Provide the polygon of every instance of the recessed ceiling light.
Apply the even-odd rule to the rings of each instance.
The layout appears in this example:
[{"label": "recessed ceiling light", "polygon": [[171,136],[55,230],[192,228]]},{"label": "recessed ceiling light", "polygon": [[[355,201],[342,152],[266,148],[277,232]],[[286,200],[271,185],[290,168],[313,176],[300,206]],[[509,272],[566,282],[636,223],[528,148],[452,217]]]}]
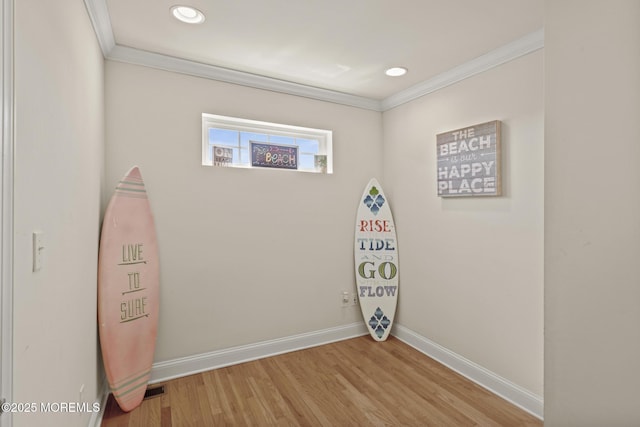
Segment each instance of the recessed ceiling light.
[{"label": "recessed ceiling light", "polygon": [[403,67],[393,67],[388,69],[385,71],[385,75],[395,77],[402,76],[407,73],[407,69]]},{"label": "recessed ceiling light", "polygon": [[205,18],[204,14],[200,11],[192,7],[188,6],[177,5],[171,8],[171,12],[175,18],[183,22],[193,24],[198,24],[204,22]]}]

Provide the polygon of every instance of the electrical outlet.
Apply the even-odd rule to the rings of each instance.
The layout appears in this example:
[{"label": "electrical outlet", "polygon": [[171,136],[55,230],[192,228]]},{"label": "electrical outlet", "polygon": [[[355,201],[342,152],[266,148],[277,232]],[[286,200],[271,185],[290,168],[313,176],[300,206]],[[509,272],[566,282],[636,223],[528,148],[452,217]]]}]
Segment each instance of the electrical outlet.
[{"label": "electrical outlet", "polygon": [[354,292],[352,295],[351,301],[351,305],[358,305],[358,297],[357,292]]},{"label": "electrical outlet", "polygon": [[348,306],[350,302],[350,300],[349,293],[346,291],[342,291],[341,296],[342,305],[344,306]]}]

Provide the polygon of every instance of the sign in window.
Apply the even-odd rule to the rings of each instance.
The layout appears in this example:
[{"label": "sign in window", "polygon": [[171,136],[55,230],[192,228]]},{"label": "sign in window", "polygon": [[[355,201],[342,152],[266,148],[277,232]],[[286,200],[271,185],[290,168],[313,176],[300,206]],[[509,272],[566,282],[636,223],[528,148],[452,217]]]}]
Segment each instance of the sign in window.
[{"label": "sign in window", "polygon": [[203,138],[202,145],[202,164],[208,166],[248,168],[268,168],[320,173],[332,173],[332,131],[271,123],[208,114],[204,113],[202,117]]}]

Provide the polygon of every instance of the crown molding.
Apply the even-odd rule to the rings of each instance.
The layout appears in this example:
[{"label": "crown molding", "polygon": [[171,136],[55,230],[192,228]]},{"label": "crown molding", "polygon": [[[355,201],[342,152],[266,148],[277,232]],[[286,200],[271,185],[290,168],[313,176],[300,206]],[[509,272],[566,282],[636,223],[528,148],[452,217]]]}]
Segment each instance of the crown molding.
[{"label": "crown molding", "polygon": [[544,47],[544,29],[540,29],[519,39],[423,82],[381,100],[373,99],[249,73],[211,65],[116,44],[110,21],[106,0],[84,0],[86,7],[103,54],[106,59],[138,65],[240,85],[298,96],[376,111],[383,112],[483,72],[520,57],[536,51]]},{"label": "crown molding", "polygon": [[104,57],[111,60],[139,65],[230,83],[283,93],[376,111],[381,111],[380,101],[368,98],[291,82],[220,67],[137,49],[116,44],[111,24],[106,0],[84,0],[91,21]]},{"label": "crown molding", "polygon": [[380,101],[358,96],[277,79],[215,66],[124,46],[116,45],[106,58],[111,60],[145,66],[229,83],[309,98],[381,112]]},{"label": "crown molding", "polygon": [[85,0],[84,2],[95,32],[104,57],[108,58],[109,54],[116,44],[106,3],[106,0]]},{"label": "crown molding", "polygon": [[510,43],[485,54],[423,82],[388,97],[381,102],[382,112],[393,108],[446,87],[510,61],[534,52],[544,47],[544,29],[542,28]]}]

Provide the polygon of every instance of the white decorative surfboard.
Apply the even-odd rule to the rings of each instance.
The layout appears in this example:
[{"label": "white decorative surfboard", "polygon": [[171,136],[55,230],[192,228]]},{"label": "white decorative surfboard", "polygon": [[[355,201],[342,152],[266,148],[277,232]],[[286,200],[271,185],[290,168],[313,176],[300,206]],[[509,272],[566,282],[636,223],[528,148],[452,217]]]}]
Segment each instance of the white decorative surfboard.
[{"label": "white decorative surfboard", "polygon": [[354,256],[355,260],[355,271],[357,292],[362,313],[368,330],[373,338],[378,341],[385,341],[390,333],[396,309],[398,294],[398,253],[395,226],[389,204],[378,181],[374,177],[367,185],[359,202],[356,220]]}]

